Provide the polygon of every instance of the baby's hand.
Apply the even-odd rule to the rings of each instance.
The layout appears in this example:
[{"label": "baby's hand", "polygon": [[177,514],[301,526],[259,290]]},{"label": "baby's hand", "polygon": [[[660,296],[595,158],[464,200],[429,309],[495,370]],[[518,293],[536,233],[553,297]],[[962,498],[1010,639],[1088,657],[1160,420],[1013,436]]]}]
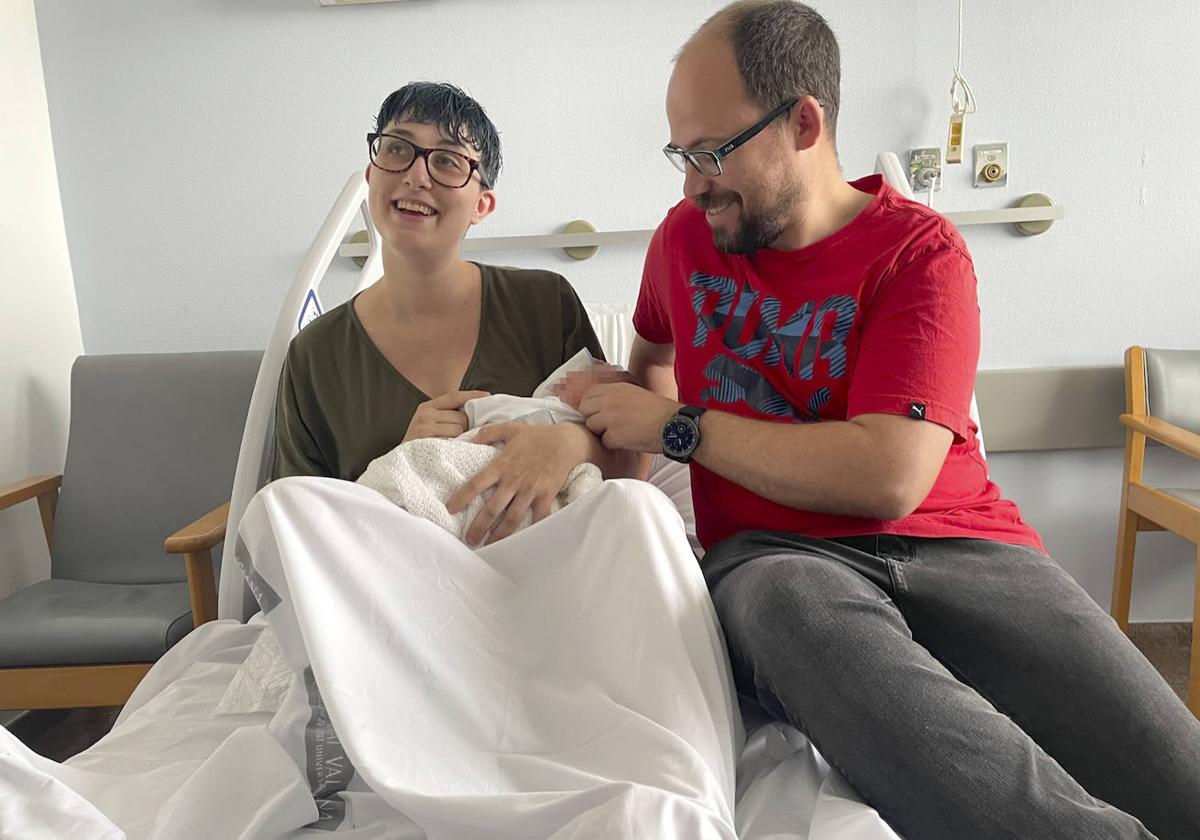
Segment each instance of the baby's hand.
[{"label": "baby's hand", "polygon": [[552,393],[573,408],[578,409],[585,393],[595,385],[622,382],[637,383],[628,371],[617,365],[596,361],[590,369],[568,373],[550,387]]}]

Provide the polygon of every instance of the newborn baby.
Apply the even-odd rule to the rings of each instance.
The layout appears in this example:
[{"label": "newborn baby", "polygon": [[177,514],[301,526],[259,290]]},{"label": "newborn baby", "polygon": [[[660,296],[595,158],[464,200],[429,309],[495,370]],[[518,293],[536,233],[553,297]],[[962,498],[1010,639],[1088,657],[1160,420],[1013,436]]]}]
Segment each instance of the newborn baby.
[{"label": "newborn baby", "polygon": [[[539,426],[567,422],[584,423],[579,412],[553,394],[553,388],[570,373],[589,369],[594,361],[584,349],[546,378],[530,398],[499,394],[476,399],[464,404],[470,430],[455,439],[425,438],[406,442],[372,461],[356,482],[378,492],[408,512],[441,526],[461,540],[489,497],[490,490],[473,500],[465,510],[452,515],[446,507],[445,501],[469,479],[490,464],[499,454],[497,447],[470,442],[479,429],[490,424],[515,421]],[[575,466],[551,506],[554,512],[602,483],[599,467],[586,463]],[[518,530],[531,524],[533,514],[527,513]]]}]

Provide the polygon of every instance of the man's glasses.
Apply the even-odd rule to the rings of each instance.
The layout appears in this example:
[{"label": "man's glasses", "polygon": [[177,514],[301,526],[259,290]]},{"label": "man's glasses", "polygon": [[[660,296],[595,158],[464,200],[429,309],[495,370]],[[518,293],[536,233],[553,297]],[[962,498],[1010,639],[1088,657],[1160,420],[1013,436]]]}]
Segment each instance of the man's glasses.
[{"label": "man's glasses", "polygon": [[400,136],[388,134],[370,133],[367,137],[369,145],[371,163],[382,170],[395,173],[402,173],[412,167],[418,157],[424,158],[426,167],[431,179],[442,186],[456,189],[465,187],[474,172],[479,171],[481,183],[486,190],[490,188],[479,167],[481,162],[451,150],[423,148]]},{"label": "man's glasses", "polygon": [[669,144],[663,148],[663,152],[676,169],[686,174],[689,162],[699,173],[708,177],[715,177],[722,174],[721,161],[735,150],[753,138],[777,118],[791,109],[800,100],[794,99],[781,105],[763,117],[760,121],[713,150],[683,150],[676,146]]}]

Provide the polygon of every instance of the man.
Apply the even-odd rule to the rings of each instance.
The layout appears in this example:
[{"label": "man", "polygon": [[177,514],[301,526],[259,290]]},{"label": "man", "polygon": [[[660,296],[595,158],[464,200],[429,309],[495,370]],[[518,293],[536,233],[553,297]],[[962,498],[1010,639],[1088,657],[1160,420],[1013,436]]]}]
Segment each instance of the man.
[{"label": "man", "polygon": [[699,537],[708,549],[703,564],[743,697],[805,731],[820,751],[900,833],[913,838],[1200,837],[1200,725],[1108,617],[1044,552],[1039,536],[989,480],[969,412],[979,348],[979,317],[972,264],[958,232],[935,212],[900,197],[877,176],[847,184],[840,173],[835,144],[840,69],[837,41],[819,14],[793,0],[745,0],[717,12],[680,53],[666,96],[672,143],[663,151],[685,174],[685,196],[660,225],[649,248],[638,306],[631,374],[637,382],[594,385],[580,406],[605,445],[690,461]]}]

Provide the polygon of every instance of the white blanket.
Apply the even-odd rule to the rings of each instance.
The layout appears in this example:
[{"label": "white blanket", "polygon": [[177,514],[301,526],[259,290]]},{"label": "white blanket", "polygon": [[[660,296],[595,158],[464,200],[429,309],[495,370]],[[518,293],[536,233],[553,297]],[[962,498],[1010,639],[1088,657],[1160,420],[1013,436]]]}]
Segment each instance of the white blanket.
[{"label": "white blanket", "polygon": [[[444,504],[450,495],[499,456],[500,450],[493,446],[474,443],[462,438],[452,439],[427,438],[406,442],[372,461],[356,482],[379,493],[394,504],[419,518],[437,525],[461,540],[491,494],[489,490],[477,497],[464,509],[452,515]],[[600,469],[588,462],[573,468],[551,506],[552,513],[575,501],[602,483]],[[517,530],[527,527],[532,521],[532,513],[527,511]]]},{"label": "white blanket", "polygon": [[239,556],[282,649],[299,676],[290,697],[299,726],[279,731],[280,740],[304,770],[328,827],[354,818],[354,801],[338,795],[357,781],[420,826],[428,839],[675,837],[732,840],[736,724],[724,650],[709,600],[678,515],[661,492],[637,481],[610,482],[549,519],[492,546],[473,552],[442,530],[399,509],[364,488],[326,479],[286,479],[259,493],[242,523]]}]

